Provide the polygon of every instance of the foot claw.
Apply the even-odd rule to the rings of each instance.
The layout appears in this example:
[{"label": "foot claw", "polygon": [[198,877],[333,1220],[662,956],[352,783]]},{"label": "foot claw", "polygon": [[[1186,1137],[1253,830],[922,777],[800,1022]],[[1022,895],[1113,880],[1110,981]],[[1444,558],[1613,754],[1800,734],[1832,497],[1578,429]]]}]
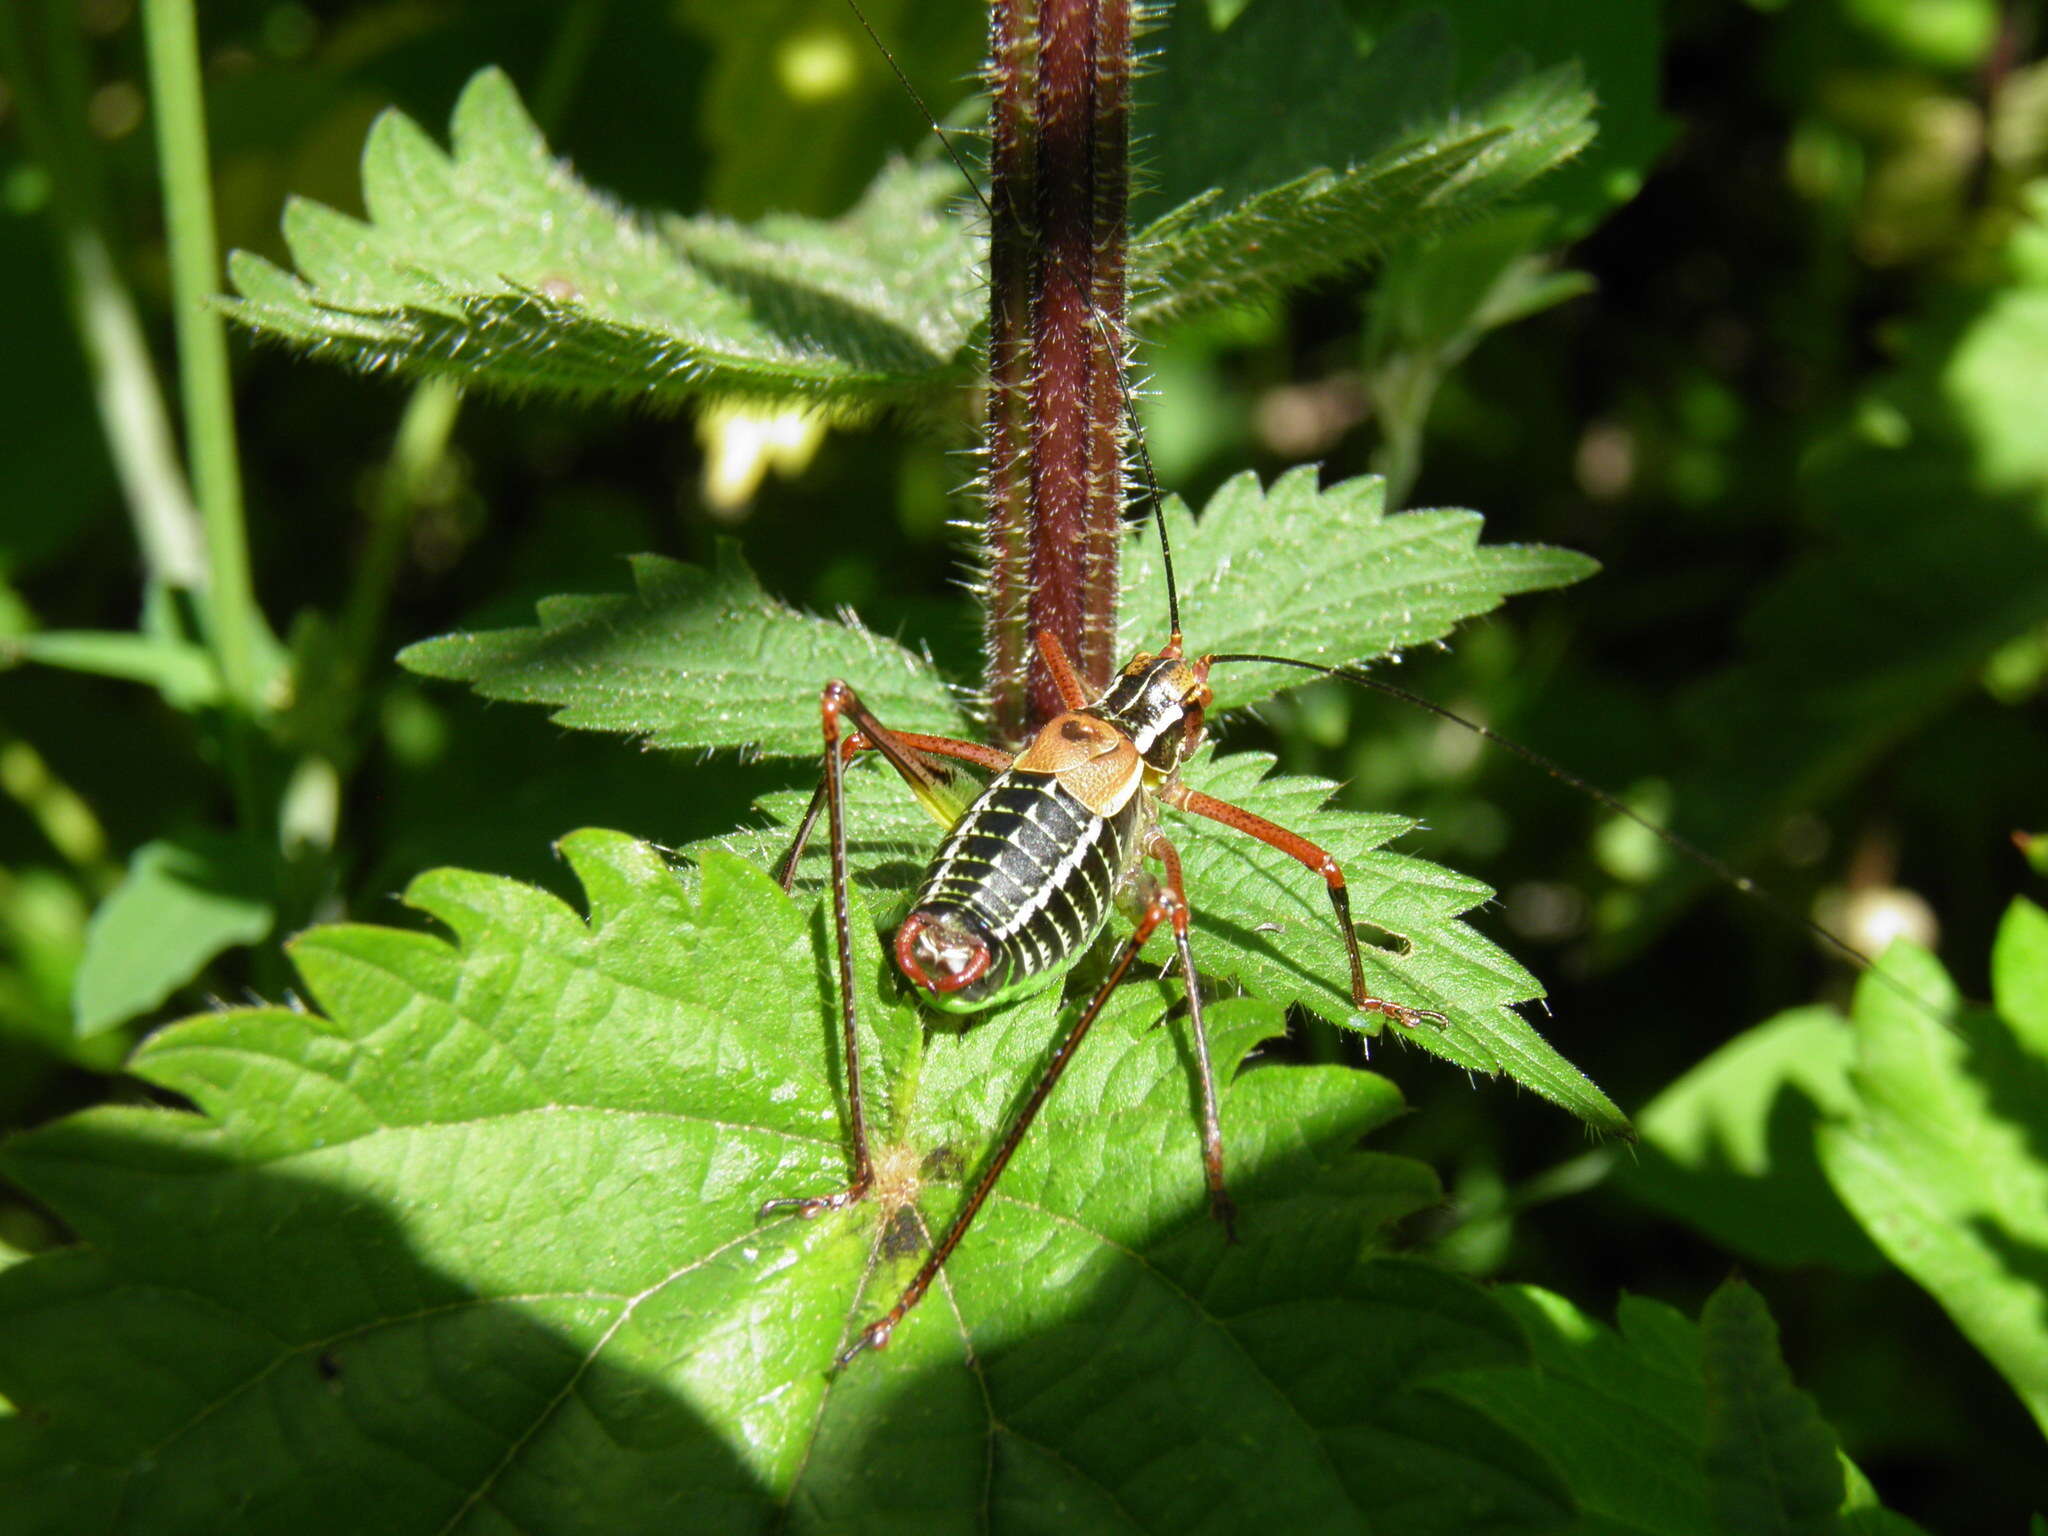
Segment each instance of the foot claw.
[{"label": "foot claw", "polygon": [[1369,997],[1361,999],[1354,997],[1354,1006],[1358,1011],[1377,1013],[1406,1029],[1412,1029],[1426,1021],[1439,1029],[1448,1028],[1451,1022],[1449,1015],[1433,1010],[1416,1008]]},{"label": "foot claw", "polygon": [[858,1201],[866,1195],[867,1187],[864,1183],[827,1196],[813,1197],[784,1197],[768,1200],[757,1211],[757,1222],[790,1211],[807,1222],[829,1211],[841,1209]]},{"label": "foot claw", "polygon": [[843,1369],[861,1353],[871,1350],[879,1351],[887,1347],[898,1319],[887,1318],[862,1330],[848,1347],[835,1360],[835,1369]]}]

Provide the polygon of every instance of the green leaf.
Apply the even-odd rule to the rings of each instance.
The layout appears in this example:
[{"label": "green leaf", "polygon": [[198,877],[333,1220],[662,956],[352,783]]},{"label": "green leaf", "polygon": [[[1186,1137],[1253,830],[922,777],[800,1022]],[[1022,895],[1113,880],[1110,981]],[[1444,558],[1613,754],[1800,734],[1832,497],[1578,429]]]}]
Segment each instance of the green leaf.
[{"label": "green leaf", "polygon": [[[1399,1031],[1395,1037],[1476,1073],[1504,1074],[1608,1133],[1632,1137],[1628,1120],[1600,1089],[1561,1057],[1511,1005],[1543,996],[1542,986],[1512,959],[1458,918],[1492,896],[1486,885],[1435,865],[1387,851],[1383,845],[1413,828],[1406,818],[1326,808],[1336,786],[1325,779],[1270,776],[1272,757],[1249,752],[1224,758],[1200,757],[1187,769],[1187,783],[1298,832],[1335,854],[1346,872],[1355,920],[1382,941],[1361,944],[1369,988],[1384,999],[1448,1014],[1451,1025]],[[1181,853],[1195,928],[1193,947],[1198,968],[1275,1004],[1298,1004],[1339,1025],[1377,1034],[1380,1017],[1353,1012],[1346,954],[1322,878],[1287,855],[1208,820],[1168,812],[1164,827]],[[934,851],[938,832],[889,770],[868,762],[847,775],[849,860],[856,882],[875,895],[877,914],[892,923],[900,918]],[[712,841],[768,868],[780,860],[809,796],[786,791],[761,802],[771,824]],[[812,888],[823,889],[828,873],[822,832],[813,838],[798,876]],[[1162,933],[1146,953],[1162,967],[1171,957],[1170,939]]]},{"label": "green leaf", "polygon": [[178,838],[151,841],[137,850],[122,881],[96,910],[90,925],[73,995],[74,1028],[81,1038],[110,1030],[160,1005],[221,952],[265,938],[272,926],[271,871],[259,853],[247,843],[227,836],[191,833]]},{"label": "green leaf", "polygon": [[[1622,1297],[1613,1329],[1593,1319],[1562,1297],[1534,1287],[1501,1287],[1491,1293],[1514,1313],[1534,1352],[1533,1370],[1452,1376],[1437,1388],[1485,1411],[1504,1427],[1541,1447],[1571,1488],[1589,1536],[1723,1536],[1782,1529],[1785,1499],[1814,1499],[1831,1478],[1835,1496],[1813,1527],[1879,1536],[1910,1536],[1918,1527],[1880,1507],[1864,1475],[1835,1451],[1832,1436],[1786,1377],[1762,1303],[1743,1286],[1723,1285],[1698,1325],[1666,1305],[1639,1297]],[[1756,1489],[1750,1478],[1768,1466],[1784,1470],[1788,1481]],[[1743,1490],[1759,1494],[1737,1510],[1736,1499]]]},{"label": "green leaf", "polygon": [[2011,1028],[2015,1042],[2031,1059],[2048,1060],[2048,912],[2021,898],[2009,908],[1992,954],[1992,979],[1999,1015]]},{"label": "green leaf", "polygon": [[1706,1415],[1698,1330],[1691,1320],[1659,1302],[1624,1295],[1613,1329],[1588,1316],[1564,1298],[1535,1287],[1507,1285],[1493,1293],[1515,1315],[1532,1347],[1535,1368],[1526,1372],[1477,1373],[1445,1382],[1441,1388],[1486,1411],[1503,1426],[1541,1444],[1567,1481],[1585,1513],[1607,1522],[1589,1527],[1608,1536],[1637,1532],[1681,1536],[1712,1531],[1700,1458]]},{"label": "green leaf", "polygon": [[407,117],[387,111],[366,141],[362,168],[366,223],[304,200],[288,208],[284,229],[298,275],[238,251],[229,268],[240,296],[226,310],[253,330],[359,367],[432,374],[513,393],[536,391],[666,405],[703,392],[862,405],[927,397],[968,377],[969,341],[982,309],[969,228],[942,210],[962,190],[951,166],[887,169],[852,213],[835,222],[776,217],[744,229],[715,219],[666,218],[654,224],[622,212],[554,161],[507,78],[494,68],[475,75],[456,106],[448,153]]},{"label": "green leaf", "polygon": [[[102,1107],[10,1143],[4,1169],[68,1221],[82,1244],[0,1272],[0,1466],[11,1530],[326,1530],[670,1529],[683,1509],[691,1529],[889,1530],[1024,1523],[1059,1528],[1549,1530],[1569,1512],[1556,1477],[1521,1439],[1426,1387],[1444,1373],[1514,1369],[1528,1358],[1513,1321],[1485,1293],[1449,1274],[1369,1256],[1383,1224],[1439,1198],[1421,1164],[1357,1151],[1359,1137],[1402,1111],[1390,1084],[1348,1069],[1261,1067],[1226,1086],[1223,1118],[1244,1241],[1230,1246],[1206,1213],[1185,1048],[1158,986],[1122,988],[934,1291],[885,1351],[832,1374],[832,1355],[893,1296],[917,1258],[918,1227],[944,1221],[1054,1039],[1052,998],[929,1029],[878,983],[885,960],[863,936],[857,959],[881,1167],[894,1194],[812,1220],[757,1218],[764,1197],[826,1193],[846,1178],[833,985],[822,913],[791,904],[762,872],[715,854],[688,880],[623,836],[585,831],[563,845],[591,901],[588,921],[532,887],[452,870],[423,875],[408,893],[453,939],[367,927],[315,929],[294,950],[319,1014],[255,1008],[192,1021],[151,1038],[135,1068],[201,1111]],[[1212,1011],[1213,1042],[1226,1069],[1280,1023],[1272,1007],[1230,1000]]]},{"label": "green leaf", "polygon": [[[1195,520],[1175,498],[1167,503],[1184,632],[1194,652],[1260,652],[1337,665],[1380,657],[1444,638],[1460,621],[1494,610],[1507,595],[1567,585],[1597,571],[1597,563],[1574,552],[1542,546],[1478,545],[1483,519],[1475,512],[1450,509],[1386,514],[1383,481],[1365,476],[1318,489],[1318,470],[1309,465],[1288,471],[1265,490],[1249,470],[1224,483]],[[1127,650],[1158,649],[1165,637],[1167,603],[1156,533],[1149,525],[1132,529],[1126,549],[1121,635]],[[1294,668],[1242,664],[1219,667],[1210,679],[1218,712],[1240,707],[1314,680],[1314,674]]]},{"label": "green leaf", "polygon": [[1835,1440],[1810,1397],[1796,1389],[1778,1350],[1776,1327],[1758,1293],[1738,1281],[1728,1281],[1709,1298],[1700,1322],[1701,1355],[1706,1392],[1704,1465],[1711,1508],[1722,1536],[1792,1536],[1833,1531],[1845,1494],[1845,1481]]},{"label": "green leaf", "polygon": [[1266,0],[1218,31],[1201,5],[1178,5],[1166,30],[1161,69],[1140,87],[1139,129],[1161,146],[1157,189],[1137,203],[1138,223],[1134,319],[1140,330],[1216,307],[1259,300],[1363,266],[1403,239],[1465,220],[1572,158],[1592,140],[1592,98],[1571,66],[1532,75],[1504,71],[1463,91],[1455,84],[1455,40],[1449,23],[1432,11],[1359,47],[1337,0]]},{"label": "green leaf", "polygon": [[1598,135],[1579,155],[1544,180],[1533,197],[1562,215],[1562,237],[1579,238],[1616,205],[1632,197],[1655,160],[1675,136],[1676,124],[1658,108],[1664,92],[1660,66],[1667,44],[1662,10],[1633,0],[1581,0],[1562,6],[1532,6],[1524,0],[1461,0],[1452,8],[1433,0],[1341,0],[1353,23],[1369,35],[1384,35],[1423,16],[1444,19],[1456,44],[1452,89],[1469,95],[1502,72],[1504,60],[1525,60],[1542,69],[1570,61],[1580,69],[1598,106]]},{"label": "green leaf", "polygon": [[[798,614],[767,597],[735,550],[726,547],[713,574],[651,556],[635,560],[636,596],[555,597],[541,603],[539,627],[443,637],[413,645],[399,659],[422,675],[471,682],[487,697],[550,705],[564,726],[633,733],[668,748],[748,748],[769,755],[815,755],[821,743],[815,701],[825,680],[842,676],[888,725],[958,735],[964,724],[957,700],[923,660],[857,627]],[[1581,554],[1540,546],[1479,546],[1479,514],[1454,510],[1384,514],[1379,481],[1362,477],[1319,491],[1313,467],[1287,472],[1266,491],[1248,471],[1220,488],[1198,523],[1175,501],[1167,507],[1187,636],[1202,651],[1262,650],[1337,665],[1442,639],[1460,620],[1490,611],[1508,594],[1566,584],[1598,568]],[[1123,637],[1132,650],[1163,644],[1167,608],[1155,534],[1146,525],[1129,531]],[[1219,713],[1314,680],[1300,669],[1245,664],[1220,667],[1211,679]]]},{"label": "green leaf", "polygon": [[[1601,1090],[1560,1055],[1512,1005],[1544,996],[1542,985],[1511,957],[1457,918],[1493,897],[1486,885],[1436,865],[1385,850],[1383,845],[1414,827],[1406,818],[1326,808],[1338,785],[1316,778],[1268,776],[1274,760],[1259,752],[1191,764],[1189,784],[1303,835],[1336,856],[1345,871],[1354,917],[1368,934],[1379,929],[1384,941],[1362,945],[1368,989],[1379,998],[1447,1014],[1451,1024],[1400,1030],[1395,1036],[1471,1071],[1506,1075],[1602,1131],[1633,1138],[1628,1119]],[[1300,1005],[1335,1023],[1377,1033],[1379,1017],[1355,1015],[1348,991],[1348,962],[1322,879],[1281,851],[1208,822],[1176,818],[1169,832],[1183,852],[1188,895],[1204,932],[1197,964],[1275,1002]],[[1153,941],[1163,962],[1168,940]]]},{"label": "green leaf", "polygon": [[[775,215],[744,226],[713,218],[626,214],[555,161],[504,74],[482,70],[459,99],[446,152],[414,121],[392,111],[378,120],[363,149],[364,221],[305,200],[287,209],[284,232],[296,273],[245,251],[232,255],[230,315],[260,334],[362,368],[451,377],[469,387],[666,405],[703,393],[842,406],[943,405],[972,374],[985,292],[973,217],[946,211],[967,192],[950,162],[885,168],[853,211],[834,222]],[[1573,156],[1591,140],[1591,97],[1568,68],[1452,86],[1453,41],[1427,17],[1359,56],[1333,0],[1270,0],[1213,40],[1197,6],[1178,6],[1165,49],[1165,96],[1137,128],[1166,146],[1167,208],[1133,239],[1134,319],[1141,327],[1220,305],[1255,300],[1362,265],[1400,239],[1467,219]],[[1282,98],[1296,105],[1275,135],[1270,103]]]},{"label": "green leaf", "polygon": [[902,647],[855,626],[798,613],[767,596],[734,547],[725,544],[711,573],[651,555],[633,560],[634,594],[554,597],[539,604],[539,628],[460,634],[414,644],[399,655],[402,664],[423,675],[472,683],[485,697],[554,706],[556,723],[572,727],[633,733],[659,748],[748,748],[766,755],[813,757],[822,750],[817,697],[826,680],[843,676],[885,721],[902,729],[958,733],[963,724],[959,705],[928,664]]},{"label": "green leaf", "polygon": [[1882,1267],[1884,1261],[1828,1184],[1815,1148],[1815,1132],[1826,1118],[1849,1111],[1855,1100],[1848,1079],[1855,1048],[1852,1028],[1830,1007],[1791,1010],[1734,1038],[1668,1087],[1636,1117],[1644,1141],[1636,1164],[1619,1175],[1632,1192],[1702,1230],[1718,1244],[1772,1265],[1790,1268],[1818,1264],[1859,1273]]},{"label": "green leaf", "polygon": [[1837,1191],[1885,1255],[1934,1296],[1960,1329],[2006,1378],[2042,1428],[2048,1431],[2048,1266],[2048,1064],[2048,913],[2019,900],[2007,912],[1993,955],[1994,1012],[1960,1011],[1947,1028],[1911,998],[1953,999],[1950,983],[1932,959],[1899,945],[1883,963],[1911,997],[1870,976],[1857,988],[1854,1020],[1858,1057],[1850,1079],[1857,1098],[1849,1115],[1820,1133],[1820,1158]]}]

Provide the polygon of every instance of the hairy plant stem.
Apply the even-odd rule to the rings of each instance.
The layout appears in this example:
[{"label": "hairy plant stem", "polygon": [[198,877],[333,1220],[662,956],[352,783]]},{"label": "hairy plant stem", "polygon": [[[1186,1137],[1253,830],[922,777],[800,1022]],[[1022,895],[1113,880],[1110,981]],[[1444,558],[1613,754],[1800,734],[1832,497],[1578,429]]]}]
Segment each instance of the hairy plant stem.
[{"label": "hairy plant stem", "polygon": [[988,427],[988,691],[996,739],[1014,744],[1064,706],[1034,642],[1040,631],[1056,636],[1086,683],[1103,686],[1115,668],[1120,533],[1125,484],[1121,365],[1125,350],[1131,0],[994,0],[991,9],[991,304]]}]

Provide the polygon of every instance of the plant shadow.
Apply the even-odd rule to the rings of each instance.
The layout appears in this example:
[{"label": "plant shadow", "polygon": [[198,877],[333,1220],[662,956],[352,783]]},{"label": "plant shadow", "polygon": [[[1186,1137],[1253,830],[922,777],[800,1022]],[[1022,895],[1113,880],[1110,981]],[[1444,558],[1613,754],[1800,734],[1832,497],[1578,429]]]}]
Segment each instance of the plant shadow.
[{"label": "plant shadow", "polygon": [[[1386,1194],[1350,1135],[1271,1138],[1236,1184],[1243,1241],[1229,1245],[1207,1215],[1198,1179],[1171,1220],[1111,1243],[1023,1197],[997,1201],[894,1347],[835,1371],[821,1333],[816,1358],[777,1357],[750,1334],[776,1315],[775,1256],[810,1258],[835,1240],[826,1221],[758,1224],[733,1202],[730,1240],[636,1291],[604,1276],[556,1276],[542,1236],[460,1230],[463,1264],[428,1256],[443,1213],[384,1194],[343,1159],[339,1181],[206,1146],[207,1121],[156,1109],[81,1116],[15,1142],[8,1170],[76,1224],[81,1243],[0,1272],[0,1388],[17,1411],[0,1422],[0,1475],[12,1532],[669,1531],[1092,1529],[1167,1522],[1191,1528],[1335,1528],[1375,1514],[1377,1530],[1552,1529],[1567,1499],[1539,1455],[1481,1414],[1428,1392],[1431,1375],[1522,1360],[1515,1325],[1475,1286],[1420,1265],[1367,1257]],[[864,1311],[918,1259],[873,1201],[843,1218],[870,1256]],[[1044,1279],[1009,1298],[1023,1265]],[[739,1295],[739,1316],[704,1302]],[[1454,1510],[1490,1516],[1460,1528]]]}]

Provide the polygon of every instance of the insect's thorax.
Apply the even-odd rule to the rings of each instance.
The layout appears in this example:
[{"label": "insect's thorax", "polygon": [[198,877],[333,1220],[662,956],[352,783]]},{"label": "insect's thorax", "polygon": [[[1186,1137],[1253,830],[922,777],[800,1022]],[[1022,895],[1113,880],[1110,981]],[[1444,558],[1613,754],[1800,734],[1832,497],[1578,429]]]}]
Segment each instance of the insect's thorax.
[{"label": "insect's thorax", "polygon": [[1083,713],[1102,720],[1126,735],[1151,773],[1151,783],[1169,775],[1191,756],[1202,739],[1204,714],[1210,695],[1206,682],[1207,658],[1191,662],[1180,656],[1177,642],[1162,654],[1139,653]]}]

